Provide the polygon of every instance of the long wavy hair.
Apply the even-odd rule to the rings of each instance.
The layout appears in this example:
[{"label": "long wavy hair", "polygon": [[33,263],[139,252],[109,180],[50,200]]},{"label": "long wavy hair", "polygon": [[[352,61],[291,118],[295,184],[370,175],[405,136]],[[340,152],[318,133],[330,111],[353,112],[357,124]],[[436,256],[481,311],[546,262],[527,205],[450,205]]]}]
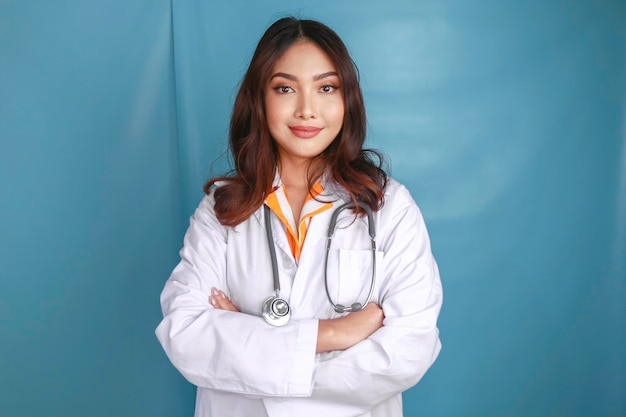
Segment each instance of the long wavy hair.
[{"label": "long wavy hair", "polygon": [[[322,162],[308,172],[309,189],[324,171],[337,183],[345,188],[353,201],[363,201],[376,211],[382,207],[387,175],[383,168],[383,157],[378,151],[363,148],[366,134],[366,114],[357,69],[344,43],[334,31],[320,22],[286,17],[277,21],[270,26],[260,40],[237,94],[230,123],[229,146],[235,168],[227,175],[214,178],[205,183],[204,190],[208,195],[216,182],[225,182],[213,190],[215,199],[215,212],[219,221],[225,226],[235,226],[243,222],[262,205],[267,195],[271,193],[274,176],[278,161],[278,149],[270,134],[266,118],[265,104],[265,90],[271,76],[274,64],[291,45],[299,41],[309,41],[314,43],[326,53],[334,65],[338,74],[345,108],[342,128],[335,139],[319,156]],[[356,214],[364,214],[357,205]]]}]

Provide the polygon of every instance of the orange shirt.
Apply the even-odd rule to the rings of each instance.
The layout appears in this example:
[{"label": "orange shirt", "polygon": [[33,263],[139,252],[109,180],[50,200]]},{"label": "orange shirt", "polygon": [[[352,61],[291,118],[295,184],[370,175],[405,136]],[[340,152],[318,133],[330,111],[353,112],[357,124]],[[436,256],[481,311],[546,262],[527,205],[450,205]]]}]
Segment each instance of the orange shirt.
[{"label": "orange shirt", "polygon": [[279,218],[285,227],[289,244],[294,258],[298,263],[309,225],[312,217],[332,207],[332,203],[319,201],[314,198],[323,192],[323,187],[321,183],[317,181],[314,185],[306,199],[302,209],[301,216],[297,225],[293,216],[284,184],[275,187],[273,192],[267,196],[265,203]]}]

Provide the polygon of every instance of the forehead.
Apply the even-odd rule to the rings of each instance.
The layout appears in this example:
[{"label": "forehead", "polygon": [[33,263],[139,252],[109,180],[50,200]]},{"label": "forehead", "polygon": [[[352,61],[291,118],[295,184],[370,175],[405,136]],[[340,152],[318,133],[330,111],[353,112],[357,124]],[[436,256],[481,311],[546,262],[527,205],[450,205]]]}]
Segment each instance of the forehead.
[{"label": "forehead", "polygon": [[291,45],[275,62],[272,71],[274,73],[279,72],[283,72],[295,75],[314,75],[331,71],[336,71],[335,66],[328,55],[314,42],[306,40],[297,42]]}]

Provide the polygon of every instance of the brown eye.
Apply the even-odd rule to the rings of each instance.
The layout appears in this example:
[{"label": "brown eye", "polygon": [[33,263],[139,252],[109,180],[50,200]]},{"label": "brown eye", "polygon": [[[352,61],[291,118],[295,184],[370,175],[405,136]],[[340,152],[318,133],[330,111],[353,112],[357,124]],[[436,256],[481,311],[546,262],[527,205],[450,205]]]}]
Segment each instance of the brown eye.
[{"label": "brown eye", "polygon": [[278,87],[274,87],[274,89],[277,93],[282,94],[286,94],[294,91],[291,87],[287,86],[276,86]]},{"label": "brown eye", "polygon": [[325,85],[320,88],[320,90],[321,92],[326,93],[331,93],[337,89],[339,87],[337,87],[333,85]]}]

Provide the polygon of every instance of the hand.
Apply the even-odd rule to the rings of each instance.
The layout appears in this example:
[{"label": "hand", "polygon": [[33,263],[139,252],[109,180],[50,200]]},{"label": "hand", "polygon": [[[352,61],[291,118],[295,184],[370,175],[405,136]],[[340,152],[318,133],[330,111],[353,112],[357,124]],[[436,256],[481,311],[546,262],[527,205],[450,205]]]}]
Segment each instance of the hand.
[{"label": "hand", "polygon": [[231,301],[226,295],[223,291],[219,290],[216,288],[212,288],[211,294],[208,298],[209,303],[216,309],[218,309],[236,312],[241,312]]},{"label": "hand", "polygon": [[[367,338],[377,330],[383,326],[384,313],[381,307],[374,303],[369,303],[365,308],[361,310],[336,319],[320,320],[319,323],[316,353],[347,349]],[[211,294],[208,298],[209,303],[216,309],[237,312],[241,312],[224,293],[225,292],[212,287]]]},{"label": "hand", "polygon": [[338,350],[344,350],[366,339],[376,331],[383,326],[384,313],[381,307],[374,303],[369,303],[365,308],[361,310],[336,319],[324,320],[320,320],[318,331],[317,353]]}]

